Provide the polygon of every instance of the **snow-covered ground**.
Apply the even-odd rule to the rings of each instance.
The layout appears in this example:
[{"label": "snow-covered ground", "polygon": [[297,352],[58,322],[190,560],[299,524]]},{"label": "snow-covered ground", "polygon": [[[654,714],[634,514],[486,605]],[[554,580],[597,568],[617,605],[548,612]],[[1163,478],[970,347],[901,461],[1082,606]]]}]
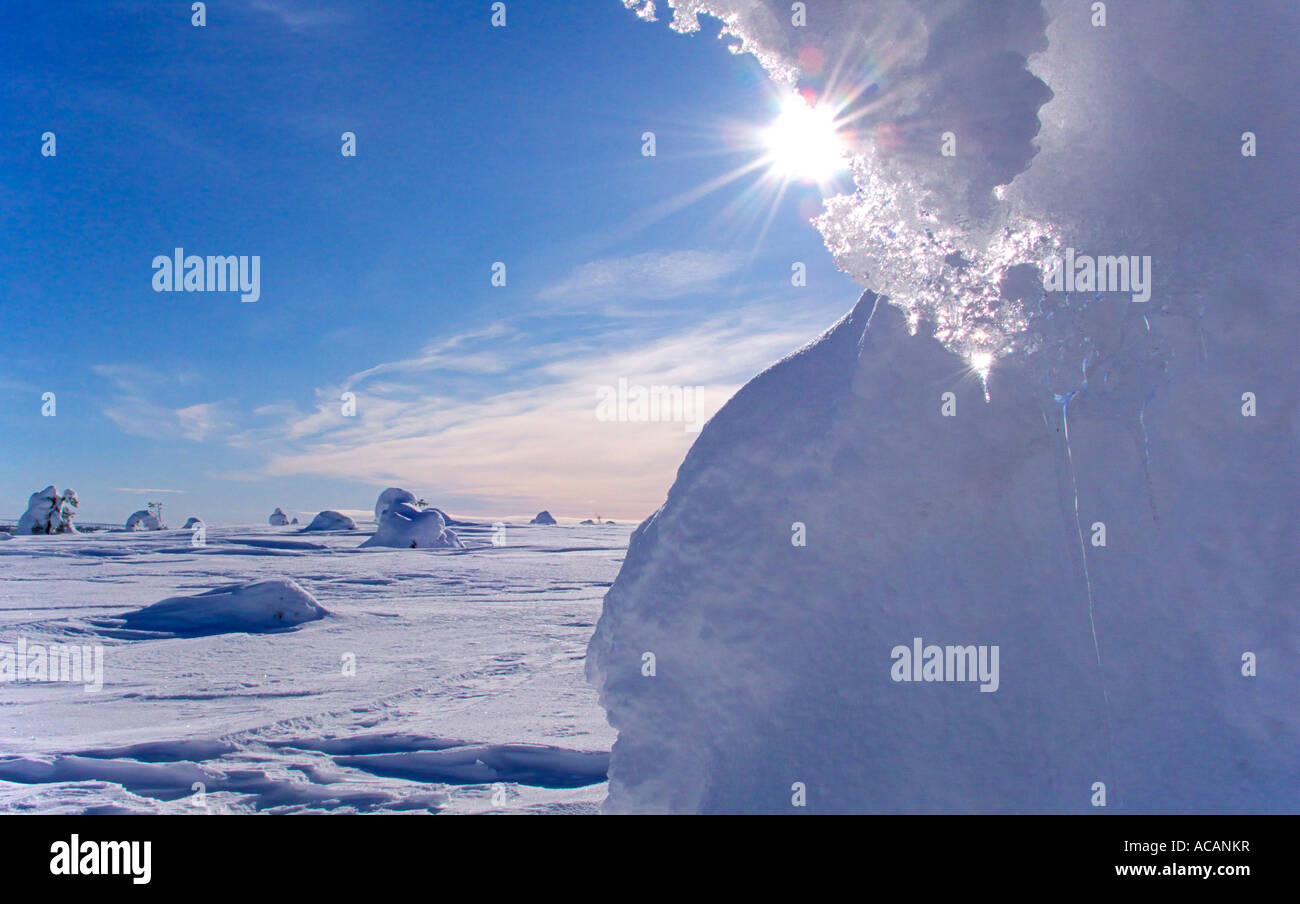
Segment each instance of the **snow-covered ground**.
[{"label": "snow-covered ground", "polygon": [[[593,812],[606,794],[604,775],[614,734],[583,675],[583,657],[606,591],[624,556],[631,526],[506,526],[505,545],[493,546],[491,526],[457,528],[468,550],[357,549],[374,525],[358,531],[303,534],[289,527],[208,528],[205,547],[194,547],[190,531],[122,532],[16,538],[0,547],[0,644],[73,644],[103,647],[103,689],[87,693],[83,683],[0,682],[0,812],[239,811],[512,811]],[[123,629],[122,615],[168,598],[193,596],[224,586],[277,579],[293,580],[331,614],[287,630],[265,633],[154,633]]]}]

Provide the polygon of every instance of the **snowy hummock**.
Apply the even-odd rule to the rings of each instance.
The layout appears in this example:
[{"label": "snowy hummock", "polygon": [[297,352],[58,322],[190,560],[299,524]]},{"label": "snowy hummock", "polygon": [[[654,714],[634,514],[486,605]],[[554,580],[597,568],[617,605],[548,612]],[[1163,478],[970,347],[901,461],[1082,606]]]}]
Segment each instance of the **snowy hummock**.
[{"label": "snowy hummock", "polygon": [[333,510],[321,511],[303,531],[337,531],[356,530],[356,525],[352,518]]},{"label": "snowy hummock", "polygon": [[131,515],[125,523],[125,529],[129,531],[153,531],[165,529],[154,513],[147,510],[138,510]]},{"label": "snowy hummock", "polygon": [[63,533],[68,532],[77,533],[72,521],[78,501],[74,490],[68,489],[61,494],[54,485],[50,485],[30,496],[27,508],[15,528],[15,533],[19,535]]},{"label": "snowy hummock", "polygon": [[398,502],[387,509],[374,535],[362,544],[362,548],[373,547],[418,548],[463,548],[464,544],[455,533],[447,527],[445,517],[438,509],[432,508],[421,510],[412,505]]},{"label": "snowy hummock", "polygon": [[553,525],[557,523],[549,511],[543,510],[536,515],[530,522],[530,524],[547,525]]},{"label": "snowy hummock", "polygon": [[284,629],[323,618],[329,613],[294,580],[273,579],[257,582],[224,586],[193,596],[173,597],[121,616],[125,628],[185,635],[239,632],[264,632]]},{"label": "snowy hummock", "polygon": [[204,523],[200,518],[194,517],[189,517],[182,528],[185,529],[191,529],[196,526]]},{"label": "snowy hummock", "polygon": [[268,519],[268,523],[272,526],[284,526],[289,523],[288,519],[284,512],[278,506],[271,514]]}]

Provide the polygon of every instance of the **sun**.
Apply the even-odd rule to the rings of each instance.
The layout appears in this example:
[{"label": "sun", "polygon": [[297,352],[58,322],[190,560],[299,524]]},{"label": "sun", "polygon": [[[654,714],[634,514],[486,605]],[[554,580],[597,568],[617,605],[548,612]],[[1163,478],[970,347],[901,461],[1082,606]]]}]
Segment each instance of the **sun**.
[{"label": "sun", "polygon": [[973,370],[986,380],[994,362],[994,357],[992,353],[985,351],[977,351],[971,353],[968,360],[970,365]]},{"label": "sun", "polygon": [[811,106],[800,96],[796,94],[786,98],[776,119],[762,133],[762,140],[767,152],[766,159],[772,172],[784,179],[826,183],[847,166],[846,148],[839,132],[833,109],[824,105]]}]

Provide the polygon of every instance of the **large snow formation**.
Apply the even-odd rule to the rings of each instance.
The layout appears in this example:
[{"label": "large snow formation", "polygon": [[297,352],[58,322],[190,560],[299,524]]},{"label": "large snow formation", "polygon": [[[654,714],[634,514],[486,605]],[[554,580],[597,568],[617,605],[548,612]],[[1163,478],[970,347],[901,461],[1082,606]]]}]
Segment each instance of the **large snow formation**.
[{"label": "large snow formation", "polygon": [[125,529],[129,531],[155,531],[164,529],[164,525],[159,520],[154,513],[148,510],[139,510],[131,514],[125,523]]},{"label": "large snow formation", "polygon": [[554,517],[546,510],[542,510],[528,523],[538,525],[554,525],[557,523]]},{"label": "large snow formation", "polygon": [[27,508],[15,528],[15,533],[19,535],[77,532],[72,522],[78,502],[75,490],[69,489],[61,493],[54,485],[50,485],[30,496]]},{"label": "large snow formation", "polygon": [[[701,10],[717,10],[774,75],[834,96],[859,91],[875,107],[852,164],[859,192],[830,199],[818,224],[840,266],[871,289],[840,324],[748,383],[706,426],[686,458],[662,508],[637,529],[590,646],[587,667],[620,738],[612,751],[608,810],[790,812],[801,796],[810,811],[1093,811],[1103,782],[1107,808],[1124,812],[1295,812],[1300,806],[1300,613],[1295,604],[1300,423],[1294,208],[1295,82],[1286,65],[1300,10],[1276,1],[1239,8],[1205,3],[1110,4],[1110,23],[1094,28],[1088,4],[884,2],[810,4],[808,29],[788,29],[789,4],[746,0],[679,0],[679,28]],[[1151,255],[1154,279],[1149,303],[1118,293],[1044,292],[1039,264],[1063,246],[1083,254]],[[917,637],[926,646],[999,648],[996,690],[991,682],[895,680]],[[958,158],[939,156],[940,131],[957,133]],[[1258,135],[1259,156],[1241,154],[1246,130]],[[802,72],[799,60],[821,60],[824,71]]]},{"label": "large snow formation", "polygon": [[268,523],[272,526],[284,526],[289,523],[288,519],[284,512],[278,506],[268,518]]},{"label": "large snow formation", "polygon": [[250,583],[228,585],[193,596],[173,597],[121,616],[124,626],[133,629],[182,635],[203,635],[234,632],[263,632],[287,629],[306,622],[323,618],[329,614],[315,599],[293,580],[274,579]]},{"label": "large snow formation", "polygon": [[303,530],[308,531],[348,531],[357,529],[355,523],[350,517],[333,510],[327,510],[319,513]]},{"label": "large snow formation", "polygon": [[446,519],[437,508],[420,509],[403,501],[388,507],[374,535],[363,543],[360,547],[429,548],[462,548],[464,544],[455,533],[446,526]]}]

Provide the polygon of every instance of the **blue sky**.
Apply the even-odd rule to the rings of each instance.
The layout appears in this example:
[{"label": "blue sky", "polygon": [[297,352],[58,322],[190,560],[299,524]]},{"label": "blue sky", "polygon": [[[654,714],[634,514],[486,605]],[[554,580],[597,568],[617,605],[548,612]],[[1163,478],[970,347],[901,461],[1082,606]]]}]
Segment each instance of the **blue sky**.
[{"label": "blue sky", "polygon": [[[712,23],[689,38],[636,18],[615,0],[508,2],[506,28],[492,28],[489,3],[220,0],[208,4],[208,26],[191,27],[189,3],[6,3],[0,13],[0,225],[0,390],[0,516],[17,517],[30,493],[50,483],[78,490],[82,521],[120,522],[148,501],[162,501],[174,526],[193,514],[215,523],[262,521],[275,505],[300,518],[326,508],[367,512],[384,485],[402,485],[453,513],[488,516],[535,513],[641,519],[659,505],[694,434],[678,423],[598,422],[597,388],[618,383],[701,386],[710,411],[756,372],[820,332],[853,305],[859,290],[836,270],[808,218],[821,210],[817,185],[792,184],[780,199],[760,168],[707,193],[699,189],[761,155],[754,137],[778,112],[773,91],[754,59],[730,55]],[[196,255],[259,255],[262,297],[254,304],[228,293],[154,293],[152,259],[179,246]],[[807,264],[807,287],[791,286],[791,262]],[[41,156],[41,133],[56,133],[57,157]],[[357,134],[357,157],[340,154],[342,132]],[[655,131],[657,156],[643,157],[641,134]],[[341,393],[355,394],[356,417],[342,416]],[[491,266],[506,263],[507,285],[491,285]],[[44,392],[56,393],[56,416],[41,416]]]}]

